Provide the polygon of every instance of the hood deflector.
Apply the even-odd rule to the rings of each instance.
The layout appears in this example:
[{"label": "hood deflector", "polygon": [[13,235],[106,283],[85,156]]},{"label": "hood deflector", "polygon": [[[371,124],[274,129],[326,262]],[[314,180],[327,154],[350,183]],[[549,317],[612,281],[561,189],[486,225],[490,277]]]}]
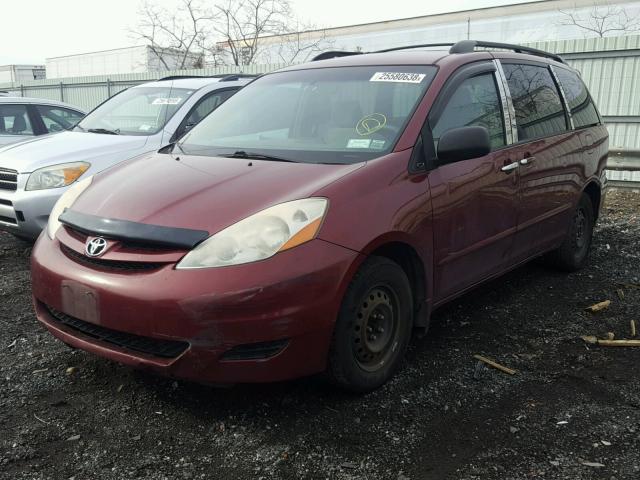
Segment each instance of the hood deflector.
[{"label": "hood deflector", "polygon": [[146,224],[123,220],[99,217],[65,209],[59,218],[60,222],[86,235],[97,236],[148,245],[191,249],[204,240],[209,237],[209,232],[205,231]]}]

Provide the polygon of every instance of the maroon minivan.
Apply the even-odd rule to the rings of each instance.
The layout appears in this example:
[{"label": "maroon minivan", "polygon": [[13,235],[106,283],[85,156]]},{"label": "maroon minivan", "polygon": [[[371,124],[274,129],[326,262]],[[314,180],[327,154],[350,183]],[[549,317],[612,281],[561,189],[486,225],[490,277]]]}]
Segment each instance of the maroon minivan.
[{"label": "maroon minivan", "polygon": [[373,53],[327,52],[312,62],[262,76],[236,94],[171,147],[134,159],[95,177],[81,178],[58,202],[32,256],[33,295],[38,319],[58,338],[70,345],[125,364],[195,381],[221,383],[277,381],[322,372],[342,388],[364,392],[383,385],[399,367],[414,328],[427,328],[431,311],[476,286],[544,253],[557,268],[571,271],[584,266],[605,192],[608,134],[581,77],[556,55],[519,46],[462,40],[444,52],[425,45]]}]

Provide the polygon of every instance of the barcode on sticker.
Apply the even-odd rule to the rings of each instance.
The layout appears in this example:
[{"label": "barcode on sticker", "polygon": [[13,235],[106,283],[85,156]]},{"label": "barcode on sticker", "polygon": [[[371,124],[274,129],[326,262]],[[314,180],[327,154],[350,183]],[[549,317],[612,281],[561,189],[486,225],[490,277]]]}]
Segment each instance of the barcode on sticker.
[{"label": "barcode on sticker", "polygon": [[421,83],[424,78],[425,78],[426,74],[413,73],[393,72],[376,72],[370,79],[371,82],[388,82],[411,83]]}]

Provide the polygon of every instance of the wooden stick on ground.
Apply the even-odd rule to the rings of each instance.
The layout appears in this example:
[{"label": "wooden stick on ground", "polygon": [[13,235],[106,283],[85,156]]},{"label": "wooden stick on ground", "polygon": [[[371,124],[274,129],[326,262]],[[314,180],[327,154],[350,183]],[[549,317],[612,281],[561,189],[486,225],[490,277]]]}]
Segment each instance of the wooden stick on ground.
[{"label": "wooden stick on ground", "polygon": [[623,347],[640,347],[640,340],[601,340],[594,336],[583,336],[582,339],[587,343],[594,345],[616,347],[614,346]]},{"label": "wooden stick on ground", "polygon": [[485,363],[490,366],[510,375],[513,375],[517,373],[517,371],[501,365],[494,361],[480,355],[473,355],[475,359]]},{"label": "wooden stick on ground", "polygon": [[610,306],[611,302],[610,300],[607,300],[600,302],[590,306],[585,309],[593,313],[598,312],[607,308]]},{"label": "wooden stick on ground", "polygon": [[635,337],[636,335],[636,327],[635,320],[631,319],[633,320],[630,320],[631,333],[631,337]]}]

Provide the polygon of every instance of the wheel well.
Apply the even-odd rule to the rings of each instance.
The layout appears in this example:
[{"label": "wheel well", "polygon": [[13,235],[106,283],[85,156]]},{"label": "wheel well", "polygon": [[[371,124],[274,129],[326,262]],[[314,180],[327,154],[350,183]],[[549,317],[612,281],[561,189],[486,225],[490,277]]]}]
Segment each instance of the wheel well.
[{"label": "wheel well", "polygon": [[407,276],[411,285],[414,307],[414,323],[419,326],[426,326],[428,318],[421,314],[424,310],[424,304],[426,296],[426,279],[424,266],[421,259],[413,247],[405,243],[399,242],[392,242],[379,247],[370,254],[376,256],[384,257],[397,263],[403,270]]},{"label": "wheel well", "polygon": [[599,186],[594,182],[590,182],[586,187],[583,192],[590,198],[593,208],[594,218],[597,219],[600,208],[601,196],[601,191]]}]

